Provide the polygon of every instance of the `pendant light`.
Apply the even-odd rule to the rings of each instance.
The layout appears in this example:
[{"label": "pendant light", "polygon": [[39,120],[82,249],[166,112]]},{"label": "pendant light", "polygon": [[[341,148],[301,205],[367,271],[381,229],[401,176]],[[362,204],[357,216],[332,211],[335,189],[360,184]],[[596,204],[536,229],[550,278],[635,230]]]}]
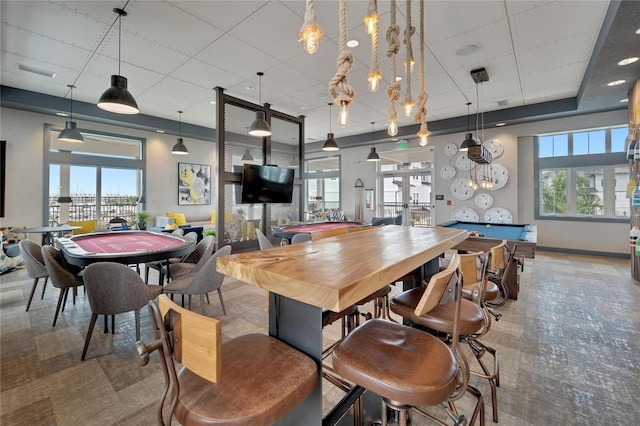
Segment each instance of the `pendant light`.
[{"label": "pendant light", "polygon": [[181,115],[184,111],[177,111],[179,114],[179,136],[177,140],[177,142],[173,147],[171,153],[177,155],[188,155],[189,153],[187,148],[184,143],[183,139],[181,136]]},{"label": "pendant light", "polygon": [[374,122],[371,122],[372,128],[372,146],[371,151],[367,157],[367,161],[376,162],[380,161],[380,158],[376,151],[375,146]]},{"label": "pendant light", "polygon": [[128,14],[122,9],[114,7],[113,12],[118,14],[119,26],[118,53],[118,75],[111,75],[111,86],[103,93],[98,102],[97,106],[102,109],[111,112],[121,114],[138,114],[139,110],[135,99],[127,89],[127,79],[120,75],[121,53],[121,25],[122,17]]},{"label": "pendant light", "polygon": [[249,142],[248,138],[249,132],[249,127],[246,127],[246,147],[245,152],[241,160],[243,162],[254,161],[254,159],[249,150]]},{"label": "pendant light", "polygon": [[329,116],[330,116],[329,120],[330,126],[329,132],[327,135],[327,139],[324,144],[322,148],[323,151],[338,151],[339,147],[336,141],[335,140],[333,132],[332,134],[331,121],[331,111],[333,103],[328,103],[330,110]]},{"label": "pendant light", "polygon": [[[265,115],[264,111],[256,111],[256,117],[249,129],[249,134],[253,136],[264,137],[271,136],[271,130],[269,125],[265,119]],[[257,74],[259,77],[259,98],[260,104],[262,107],[261,92],[261,80],[264,73],[259,71]]]},{"label": "pendant light", "polygon": [[73,91],[74,85],[67,85],[70,89],[70,119],[66,122],[65,129],[60,133],[58,137],[58,141],[72,143],[83,143],[84,140],[80,132],[76,128],[77,124],[73,120]]},{"label": "pendant light", "polygon": [[467,119],[467,132],[465,138],[460,147],[459,151],[464,151],[466,152],[470,146],[474,146],[477,144],[476,143],[472,136],[473,136],[469,128],[469,118],[470,116],[469,107],[471,104],[471,102],[468,102],[467,105],[468,110]]}]

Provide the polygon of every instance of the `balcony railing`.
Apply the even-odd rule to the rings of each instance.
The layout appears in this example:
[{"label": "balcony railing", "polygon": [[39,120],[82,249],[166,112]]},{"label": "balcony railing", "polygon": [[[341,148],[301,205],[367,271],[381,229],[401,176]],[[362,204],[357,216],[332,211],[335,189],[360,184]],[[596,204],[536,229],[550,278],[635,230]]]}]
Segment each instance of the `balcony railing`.
[{"label": "balcony railing", "polygon": [[[96,196],[86,195],[70,195],[73,201],[68,204],[69,212],[69,219],[74,221],[96,219],[107,222],[116,217],[121,217],[129,220],[133,220],[136,214],[138,205],[136,196],[105,196],[101,198],[100,214],[98,214],[96,200]],[[57,202],[58,196],[49,196],[49,223],[52,224],[60,223],[60,203]]]},{"label": "balcony railing", "polygon": [[[410,226],[424,227],[425,226],[433,226],[432,222],[431,207],[429,203],[409,203],[410,213]],[[386,202],[383,206],[384,217],[394,217],[403,213],[403,203],[392,203]]]}]

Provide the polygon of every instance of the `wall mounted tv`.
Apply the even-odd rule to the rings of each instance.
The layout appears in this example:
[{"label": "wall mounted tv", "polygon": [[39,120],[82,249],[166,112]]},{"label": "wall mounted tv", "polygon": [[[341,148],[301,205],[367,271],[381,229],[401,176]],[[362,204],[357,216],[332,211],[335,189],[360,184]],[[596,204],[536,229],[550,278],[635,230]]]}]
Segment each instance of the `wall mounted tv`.
[{"label": "wall mounted tv", "polygon": [[278,203],[291,204],[293,196],[293,191],[294,169],[283,168],[270,165],[264,165],[244,164],[241,192],[241,204],[264,203]]}]

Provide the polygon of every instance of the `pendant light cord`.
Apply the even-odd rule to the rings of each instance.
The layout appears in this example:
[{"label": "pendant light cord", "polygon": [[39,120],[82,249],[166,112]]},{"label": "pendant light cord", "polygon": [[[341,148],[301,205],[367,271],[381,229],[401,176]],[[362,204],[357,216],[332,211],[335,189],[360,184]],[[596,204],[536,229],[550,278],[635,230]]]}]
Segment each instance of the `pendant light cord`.
[{"label": "pendant light cord", "polygon": [[329,113],[330,118],[329,120],[330,126],[329,133],[332,133],[332,119],[331,121],[332,115],[332,107],[333,103],[329,103],[330,110]]},{"label": "pendant light cord", "polygon": [[70,89],[70,121],[73,121],[73,88],[76,86],[72,85],[68,85],[68,86]]},{"label": "pendant light cord", "polygon": [[411,38],[415,31],[415,27],[412,26],[411,21],[411,0],[406,0],[406,25],[404,33],[404,41],[406,48],[405,69],[406,67],[406,80],[405,99],[403,105],[413,105],[413,102],[411,94],[411,62],[413,62],[413,55]]},{"label": "pendant light cord", "polygon": [[183,111],[178,111],[179,115],[179,136],[181,139],[181,115]]},{"label": "pendant light cord", "polygon": [[119,34],[118,53],[118,75],[121,75],[121,25],[122,15],[123,14],[119,13]]},{"label": "pendant light cord", "polygon": [[420,0],[420,35],[421,39],[420,48],[420,92],[418,100],[418,107],[414,119],[415,123],[420,123],[420,128],[417,136],[427,135],[427,137],[430,133],[427,126],[426,119],[427,114],[426,103],[428,96],[425,90],[424,82],[425,78],[424,46],[425,42],[424,25],[424,0]]},{"label": "pendant light cord", "polygon": [[354,56],[347,48],[347,13],[346,0],[340,0],[339,7],[339,24],[340,28],[339,41],[340,52],[337,63],[337,71],[330,81],[329,86],[329,92],[334,101],[337,105],[342,105],[346,103],[347,106],[351,104],[355,95],[355,90],[348,84],[347,76],[353,66],[354,60]]},{"label": "pendant light cord", "polygon": [[396,0],[391,0],[390,20],[390,24],[386,32],[386,38],[388,45],[387,57],[390,59],[391,65],[391,82],[387,90],[387,94],[389,99],[388,114],[388,121],[392,122],[397,120],[397,112],[395,107],[395,103],[400,97],[400,85],[397,81],[396,58],[400,46],[399,37],[399,27],[396,23]]}]

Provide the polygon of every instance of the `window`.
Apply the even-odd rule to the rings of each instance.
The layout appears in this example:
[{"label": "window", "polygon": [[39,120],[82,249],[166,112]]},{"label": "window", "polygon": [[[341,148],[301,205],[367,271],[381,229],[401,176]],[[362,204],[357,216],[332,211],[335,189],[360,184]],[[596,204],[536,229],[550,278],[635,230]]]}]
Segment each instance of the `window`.
[{"label": "window", "polygon": [[[65,223],[70,220],[79,220],[96,219],[107,222],[116,216],[133,220],[137,211],[143,207],[138,203],[139,197],[143,194],[145,165],[143,160],[144,140],[139,138],[82,131],[86,143],[78,144],[63,143],[57,140],[60,129],[45,124],[44,159],[49,172],[45,174],[49,190],[47,195],[45,216],[49,223]],[[59,202],[59,196],[69,196],[72,202]]]},{"label": "window", "polygon": [[313,221],[316,220],[325,220],[328,212],[332,210],[340,210],[341,206],[340,179],[340,156],[324,157],[305,160],[305,173],[304,177],[305,187],[305,220]]},{"label": "window", "polygon": [[624,220],[629,217],[629,200],[627,196],[627,186],[629,182],[628,169],[625,158],[625,140],[629,128],[625,127],[585,130],[553,135],[542,135],[537,138],[537,150],[536,171],[538,178],[538,186],[536,208],[536,218],[567,218],[585,220]]}]

